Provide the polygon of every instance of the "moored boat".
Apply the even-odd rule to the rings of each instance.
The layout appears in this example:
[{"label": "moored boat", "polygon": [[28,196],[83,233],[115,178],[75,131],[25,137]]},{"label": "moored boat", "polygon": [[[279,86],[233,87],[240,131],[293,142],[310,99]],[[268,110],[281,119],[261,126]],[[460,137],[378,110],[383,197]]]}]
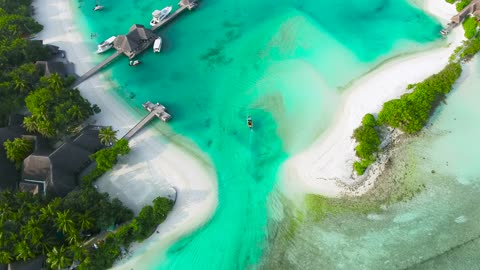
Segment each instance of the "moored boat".
[{"label": "moored boat", "polygon": [[171,6],[167,6],[161,10],[154,10],[152,13],[152,19],[150,22],[150,26],[155,26],[169,15],[172,10],[172,8]]},{"label": "moored boat", "polygon": [[97,53],[102,53],[108,50],[113,47],[113,42],[115,41],[116,37],[114,36],[112,36],[98,45],[97,46]]},{"label": "moored boat", "polygon": [[253,127],[253,122],[251,116],[248,116],[247,119],[247,125],[251,130]]},{"label": "moored boat", "polygon": [[162,41],[161,37],[159,37],[154,41],[153,48],[154,53],[159,53],[161,49]]},{"label": "moored boat", "polygon": [[98,5],[94,5],[96,6],[92,9],[95,11],[99,11],[103,9],[105,7],[100,5],[96,4]]},{"label": "moored boat", "polygon": [[142,61],[136,60],[131,60],[129,63],[130,66],[136,66],[142,63],[140,62]]}]

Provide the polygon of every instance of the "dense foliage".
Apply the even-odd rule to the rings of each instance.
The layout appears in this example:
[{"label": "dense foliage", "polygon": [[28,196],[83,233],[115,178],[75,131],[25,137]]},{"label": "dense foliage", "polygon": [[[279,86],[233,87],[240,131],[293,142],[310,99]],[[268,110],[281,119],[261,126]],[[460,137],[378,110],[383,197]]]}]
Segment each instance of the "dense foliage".
[{"label": "dense foliage", "polygon": [[133,215],[131,211],[123,206],[118,200],[111,201],[107,193],[101,194],[91,187],[74,191],[64,198],[56,198],[52,200],[26,193],[0,192],[0,264],[20,260],[28,260],[42,254],[47,255],[47,261],[51,268],[57,268],[59,264],[62,268],[68,266],[71,261],[83,257],[86,252],[81,246],[82,242],[86,240],[91,233],[99,231],[115,224],[119,224],[131,219]]},{"label": "dense foliage", "polygon": [[12,141],[8,140],[4,142],[4,146],[7,158],[11,161],[14,162],[18,170],[20,168],[23,161],[33,150],[33,145],[31,141],[25,138],[16,138]]},{"label": "dense foliage", "polygon": [[83,98],[78,90],[74,89],[69,89],[66,85],[66,81],[57,74],[53,74],[47,78],[42,78],[40,87],[29,94],[25,100],[28,109],[32,115],[24,119],[24,125],[27,130],[35,131],[47,137],[54,137],[73,133],[75,129],[79,125],[94,113],[93,108],[87,100]]},{"label": "dense foliage", "polygon": [[380,139],[378,133],[376,129],[377,124],[375,118],[372,114],[366,114],[362,120],[362,125],[354,130],[353,138],[359,143],[355,148],[356,154],[361,160],[354,163],[354,168],[358,175],[362,175],[367,167],[371,164],[376,160],[376,153],[380,144]]},{"label": "dense foliage", "polygon": [[113,168],[113,167],[117,162],[119,156],[125,155],[129,153],[130,149],[128,145],[128,141],[125,139],[120,139],[110,148],[106,148],[98,151],[89,157],[95,161],[96,165],[94,170],[87,175],[83,177],[82,181],[87,185],[89,185],[95,180],[109,170]]},{"label": "dense foliage", "polygon": [[405,94],[398,99],[391,100],[385,103],[379,114],[378,119],[379,123],[385,125],[395,128],[399,128],[403,131],[409,133],[417,133],[426,124],[436,104],[444,98],[447,93],[449,93],[454,83],[461,75],[462,69],[460,63],[449,63],[443,70],[420,83],[418,83],[412,93]]},{"label": "dense foliage", "polygon": [[456,10],[459,12],[463,10],[464,8],[470,4],[472,0],[461,0],[456,3]]},{"label": "dense foliage", "polygon": [[4,0],[0,0],[0,68],[2,72],[0,76],[0,109],[0,126],[5,125],[9,115],[23,106],[25,97],[34,89],[39,81],[40,74],[33,64],[35,61],[48,59],[50,56],[47,49],[40,43],[25,38],[42,30],[42,26],[29,17],[30,11],[31,0],[12,1]]},{"label": "dense foliage", "polygon": [[476,53],[480,51],[480,35],[476,34],[478,35],[474,38],[470,40],[465,43],[463,53],[462,51],[461,57],[468,60],[469,59],[473,57]]},{"label": "dense foliage", "polygon": [[468,39],[470,39],[474,37],[476,33],[478,25],[478,23],[475,17],[470,17],[466,19],[465,19],[462,24],[465,31],[464,36]]},{"label": "dense foliage", "polygon": [[173,201],[162,197],[158,197],[153,202],[153,206],[145,206],[136,218],[134,218],[132,222],[121,226],[108,236],[98,245],[98,249],[90,249],[86,258],[79,266],[80,270],[86,269],[93,270],[107,269],[111,267],[116,259],[120,256],[122,248],[126,249],[135,241],[143,241],[154,232],[156,227],[166,219],[167,215],[173,207],[174,203]]}]

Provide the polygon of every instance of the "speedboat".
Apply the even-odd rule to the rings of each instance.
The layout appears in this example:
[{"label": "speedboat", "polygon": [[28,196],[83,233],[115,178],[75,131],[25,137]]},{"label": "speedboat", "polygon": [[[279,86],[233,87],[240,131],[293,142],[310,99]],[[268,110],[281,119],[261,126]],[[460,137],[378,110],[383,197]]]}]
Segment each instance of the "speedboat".
[{"label": "speedboat", "polygon": [[113,47],[113,42],[115,41],[116,37],[114,36],[112,36],[98,45],[97,46],[97,54],[102,53],[108,50]]},{"label": "speedboat", "polygon": [[251,116],[248,116],[247,119],[247,125],[251,130],[253,127],[253,122]]},{"label": "speedboat", "polygon": [[140,62],[142,61],[136,60],[131,60],[129,63],[130,66],[136,66],[142,63]]},{"label": "speedboat", "polygon": [[161,48],[162,42],[162,41],[161,37],[159,37],[154,41],[153,48],[154,53],[159,53]]},{"label": "speedboat", "polygon": [[100,5],[96,4],[98,5],[94,5],[96,6],[92,9],[95,11],[99,11],[103,9],[105,7]]},{"label": "speedboat", "polygon": [[150,22],[150,26],[155,26],[168,16],[172,10],[172,8],[171,6],[167,6],[161,10],[156,10],[152,12],[152,19]]}]

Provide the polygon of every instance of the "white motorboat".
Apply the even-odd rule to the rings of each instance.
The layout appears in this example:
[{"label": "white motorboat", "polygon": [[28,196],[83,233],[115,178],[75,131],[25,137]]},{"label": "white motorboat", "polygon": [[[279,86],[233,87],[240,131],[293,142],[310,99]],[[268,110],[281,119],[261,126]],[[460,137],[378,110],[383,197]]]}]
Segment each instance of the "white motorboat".
[{"label": "white motorboat", "polygon": [[161,10],[156,10],[152,12],[152,19],[150,22],[150,26],[155,26],[169,15],[172,10],[172,8],[171,6],[167,6]]},{"label": "white motorboat", "polygon": [[162,41],[161,37],[159,37],[154,41],[153,48],[154,53],[159,53],[161,49]]},{"label": "white motorboat", "polygon": [[98,5],[94,5],[96,6],[92,9],[95,11],[99,11],[103,9],[105,7],[100,5],[96,4]]},{"label": "white motorboat", "polygon": [[130,66],[136,66],[142,63],[140,62],[142,61],[136,60],[131,60],[129,63]]},{"label": "white motorboat", "polygon": [[115,36],[112,36],[98,45],[97,46],[97,53],[102,53],[112,48],[114,42],[116,38]]}]

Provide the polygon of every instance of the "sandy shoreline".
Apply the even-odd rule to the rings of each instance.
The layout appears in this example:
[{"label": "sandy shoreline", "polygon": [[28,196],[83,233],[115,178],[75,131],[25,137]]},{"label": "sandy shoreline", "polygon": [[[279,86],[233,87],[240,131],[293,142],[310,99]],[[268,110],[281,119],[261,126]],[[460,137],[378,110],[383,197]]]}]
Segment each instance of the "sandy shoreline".
[{"label": "sandy shoreline", "polygon": [[[375,114],[379,112],[384,102],[400,96],[405,93],[407,84],[418,82],[439,71],[447,64],[449,56],[460,43],[463,38],[463,29],[457,27],[449,36],[445,44],[449,44],[448,46],[414,54],[388,62],[372,72],[356,81],[344,94],[332,126],[306,150],[292,157],[284,163],[281,174],[281,188],[287,195],[293,199],[303,198],[302,194],[313,193],[333,197],[342,195],[350,192],[345,188],[338,185],[338,181],[348,185],[356,182],[352,177],[352,167],[355,160],[355,142],[351,137],[355,128],[359,126],[362,118],[367,112]],[[438,18],[443,24],[456,14],[455,7],[442,0],[426,0],[420,5],[425,11]],[[362,193],[368,189],[362,188]]]},{"label": "sandy shoreline", "polygon": [[[119,162],[115,168],[96,183],[101,191],[107,192],[113,197],[117,197],[136,212],[158,196],[170,195],[177,189],[177,200],[173,211],[162,225],[158,227],[158,232],[136,247],[132,257],[124,264],[117,266],[117,268],[134,269],[140,269],[139,261],[146,265],[152,260],[158,260],[158,256],[171,244],[180,237],[191,232],[209,220],[217,205],[217,188],[216,175],[210,161],[206,158],[199,159],[200,153],[193,154],[165,140],[150,126],[135,137],[130,143],[132,150],[130,154]],[[33,4],[35,9],[35,18],[44,26],[44,30],[38,35],[37,39],[42,39],[47,44],[54,44],[65,50],[68,60],[75,64],[75,71],[79,76],[95,65],[97,55],[87,49],[87,39],[83,36],[74,19],[73,2],[61,0],[35,0]],[[114,129],[119,130],[117,136],[122,136],[142,118],[110,92],[115,86],[104,72],[86,81],[78,87],[82,94],[93,104],[98,104],[102,112],[90,120],[99,125],[112,125]]]}]

